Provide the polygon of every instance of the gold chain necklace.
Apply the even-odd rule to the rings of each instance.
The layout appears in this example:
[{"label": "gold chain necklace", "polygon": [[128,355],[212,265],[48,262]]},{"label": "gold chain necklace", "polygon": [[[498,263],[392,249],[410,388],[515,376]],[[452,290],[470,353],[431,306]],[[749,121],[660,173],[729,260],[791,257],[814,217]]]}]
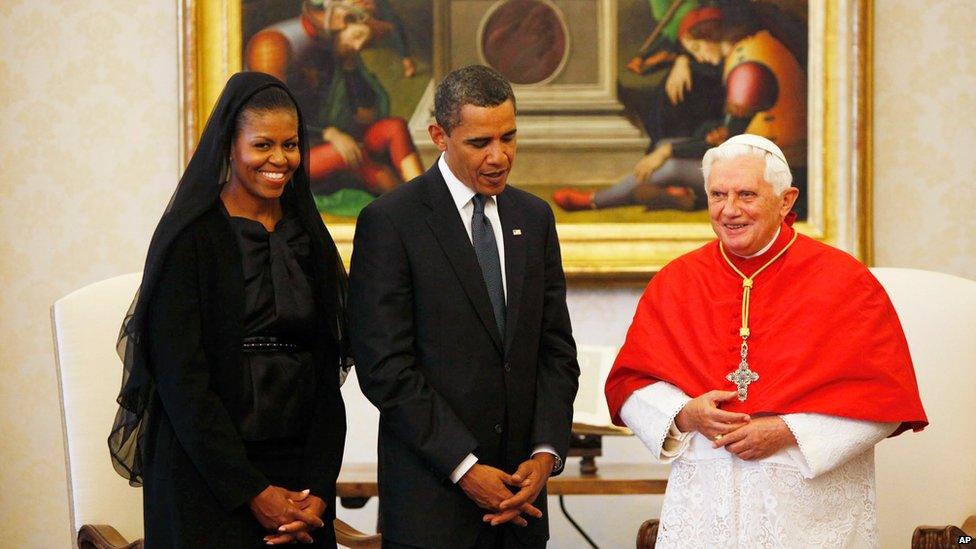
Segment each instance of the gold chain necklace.
[{"label": "gold chain necklace", "polygon": [[749,369],[749,365],[747,361],[748,349],[747,340],[750,334],[750,330],[748,326],[750,298],[750,294],[756,277],[786,252],[796,240],[799,233],[794,230],[794,235],[784,248],[758,269],[752,273],[751,277],[747,276],[732,263],[725,251],[723,244],[719,241],[719,249],[724,260],[742,279],[742,286],[743,290],[740,335],[742,341],[740,353],[741,359],[737,369],[727,374],[726,379],[737,386],[738,401],[746,401],[748,394],[748,386],[759,379],[759,375]]}]

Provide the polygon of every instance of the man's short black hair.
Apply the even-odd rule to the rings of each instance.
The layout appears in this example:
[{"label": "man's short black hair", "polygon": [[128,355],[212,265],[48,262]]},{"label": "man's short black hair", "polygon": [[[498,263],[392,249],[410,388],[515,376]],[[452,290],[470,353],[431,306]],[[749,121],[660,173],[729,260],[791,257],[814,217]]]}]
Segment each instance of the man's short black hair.
[{"label": "man's short black hair", "polygon": [[495,107],[510,99],[515,108],[515,98],[510,84],[503,76],[493,69],[482,65],[471,65],[450,71],[436,88],[434,113],[437,124],[449,135],[453,129],[460,124],[461,108],[467,104],[483,107]]}]

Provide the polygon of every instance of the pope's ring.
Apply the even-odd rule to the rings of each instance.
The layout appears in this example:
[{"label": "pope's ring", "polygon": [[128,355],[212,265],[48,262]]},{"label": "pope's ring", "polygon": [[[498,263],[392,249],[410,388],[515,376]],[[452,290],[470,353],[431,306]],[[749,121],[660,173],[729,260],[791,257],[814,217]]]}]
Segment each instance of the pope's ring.
[{"label": "pope's ring", "polygon": [[718,441],[722,439],[723,438],[723,434],[717,434],[712,438],[716,441]]}]

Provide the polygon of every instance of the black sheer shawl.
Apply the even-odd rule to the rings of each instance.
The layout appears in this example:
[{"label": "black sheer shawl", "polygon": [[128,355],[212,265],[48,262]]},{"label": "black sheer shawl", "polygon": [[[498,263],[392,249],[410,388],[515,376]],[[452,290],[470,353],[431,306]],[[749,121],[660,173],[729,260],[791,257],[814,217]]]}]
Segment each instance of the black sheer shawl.
[{"label": "black sheer shawl", "polygon": [[301,163],[286,186],[281,199],[297,217],[310,238],[317,265],[315,271],[323,274],[315,289],[318,310],[326,315],[329,328],[339,351],[340,364],[336,365],[342,376],[350,368],[345,317],[347,284],[346,272],[333,240],[316,209],[310,190],[308,172],[308,144],[304,135],[302,114],[294,97],[283,83],[270,75],[256,72],[240,72],[229,79],[211,114],[195,151],[151,239],[140,287],[123,321],[116,349],[124,365],[121,390],[117,399],[119,406],[108,441],[114,469],[134,486],[142,485],[142,454],[145,416],[154,393],[154,384],[147,349],[147,310],[168,250],[181,231],[216,204],[227,174],[230,146],[236,118],[241,109],[254,94],[269,87],[281,87],[291,96],[298,114]]}]

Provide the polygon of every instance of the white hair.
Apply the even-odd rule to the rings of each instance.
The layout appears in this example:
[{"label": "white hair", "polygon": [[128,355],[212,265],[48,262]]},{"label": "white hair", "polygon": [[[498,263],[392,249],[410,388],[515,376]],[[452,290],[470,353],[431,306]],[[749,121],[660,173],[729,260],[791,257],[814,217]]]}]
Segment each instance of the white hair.
[{"label": "white hair", "polygon": [[728,160],[742,156],[751,156],[761,158],[765,160],[764,180],[771,185],[775,194],[780,196],[791,187],[793,178],[788,166],[781,158],[759,147],[748,144],[726,142],[719,146],[709,149],[702,158],[702,170],[705,183],[706,193],[708,188],[708,180],[712,165],[717,159]]}]

